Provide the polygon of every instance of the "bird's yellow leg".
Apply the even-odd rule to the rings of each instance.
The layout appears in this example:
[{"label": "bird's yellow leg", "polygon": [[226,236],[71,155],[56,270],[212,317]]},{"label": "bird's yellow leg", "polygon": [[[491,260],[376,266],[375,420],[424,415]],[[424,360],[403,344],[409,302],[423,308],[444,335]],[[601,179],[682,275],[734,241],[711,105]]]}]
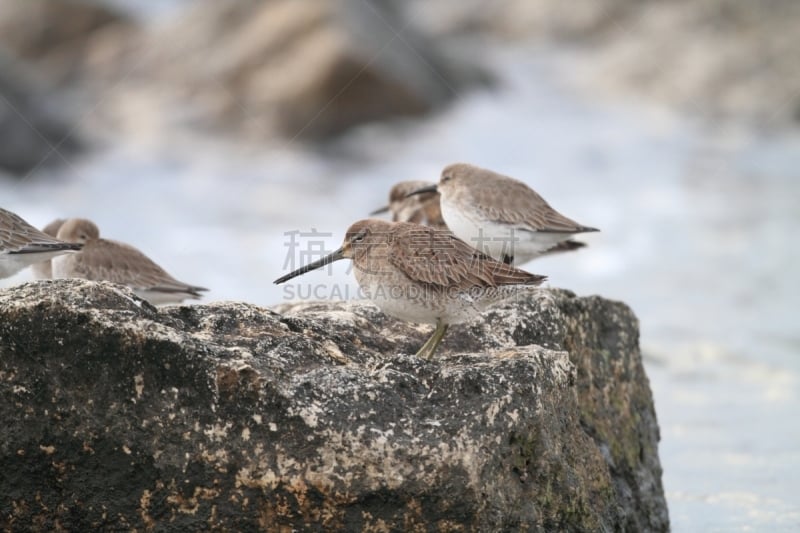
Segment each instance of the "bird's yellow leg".
[{"label": "bird's yellow leg", "polygon": [[435,330],[431,336],[416,354],[417,357],[431,359],[447,331],[449,325],[438,322]]}]

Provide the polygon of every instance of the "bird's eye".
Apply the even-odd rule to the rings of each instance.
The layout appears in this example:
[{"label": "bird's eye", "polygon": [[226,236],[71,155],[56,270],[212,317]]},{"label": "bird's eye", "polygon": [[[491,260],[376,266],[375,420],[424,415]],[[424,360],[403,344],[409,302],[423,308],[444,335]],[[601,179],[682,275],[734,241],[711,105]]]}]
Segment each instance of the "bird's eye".
[{"label": "bird's eye", "polygon": [[365,233],[362,232],[354,236],[352,242],[357,243],[363,242],[363,241],[365,237]]},{"label": "bird's eye", "polygon": [[443,183],[451,180],[452,176],[448,175],[444,175],[441,180]]}]

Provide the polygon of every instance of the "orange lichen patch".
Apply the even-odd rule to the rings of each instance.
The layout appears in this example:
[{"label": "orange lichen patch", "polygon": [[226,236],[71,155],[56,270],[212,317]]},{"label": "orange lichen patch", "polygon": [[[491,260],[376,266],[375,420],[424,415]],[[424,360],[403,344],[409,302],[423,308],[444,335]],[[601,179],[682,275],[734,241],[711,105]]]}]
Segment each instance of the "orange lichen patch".
[{"label": "orange lichen patch", "polygon": [[178,493],[173,493],[167,497],[167,501],[177,506],[178,511],[185,514],[195,514],[200,506],[201,501],[212,500],[220,495],[220,490],[199,486],[194,489],[192,496],[187,498]]},{"label": "orange lichen patch", "polygon": [[156,525],[155,521],[149,513],[149,509],[151,502],[152,493],[146,488],[142,493],[140,498],[139,513],[147,529],[150,530],[154,529]]},{"label": "orange lichen patch", "polygon": [[263,380],[259,373],[245,362],[241,361],[233,361],[221,364],[216,367],[216,376],[215,380],[216,388],[221,397],[225,398],[229,398],[241,395],[249,395],[258,394]]}]

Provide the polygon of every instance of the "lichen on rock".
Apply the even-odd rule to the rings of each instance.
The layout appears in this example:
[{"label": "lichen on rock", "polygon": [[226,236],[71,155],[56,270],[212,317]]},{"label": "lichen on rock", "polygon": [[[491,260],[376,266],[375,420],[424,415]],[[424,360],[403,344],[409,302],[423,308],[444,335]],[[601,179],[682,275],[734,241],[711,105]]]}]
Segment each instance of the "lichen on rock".
[{"label": "lichen on rock", "polygon": [[649,386],[641,364],[636,319],[626,306],[595,297],[580,299],[565,291],[547,291],[487,313],[485,320],[454,327],[434,361],[411,356],[428,333],[423,327],[394,320],[363,303],[313,302],[280,305],[275,311],[237,302],[156,309],[119,286],[76,280],[55,280],[27,284],[0,292],[0,408],[6,425],[0,443],[0,525],[3,529],[274,530],[667,530],[668,521],[657,451],[658,431]]}]

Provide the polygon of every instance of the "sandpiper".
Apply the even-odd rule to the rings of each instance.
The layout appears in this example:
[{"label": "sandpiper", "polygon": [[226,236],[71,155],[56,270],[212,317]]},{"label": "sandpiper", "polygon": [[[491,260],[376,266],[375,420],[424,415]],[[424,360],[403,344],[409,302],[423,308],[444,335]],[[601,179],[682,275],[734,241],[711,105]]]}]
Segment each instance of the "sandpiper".
[{"label": "sandpiper", "polygon": [[[52,279],[52,260],[46,260],[32,265],[31,269],[33,274],[36,279]],[[46,225],[42,230],[42,232],[56,239],[59,230],[65,219],[57,219]]]},{"label": "sandpiper", "polygon": [[98,227],[88,219],[75,218],[64,221],[57,233],[59,239],[83,244],[83,249],[79,253],[57,258],[52,261],[52,274],[54,278],[80,278],[97,281],[102,280],[113,282],[131,287],[137,295],[156,305],[178,303],[187,298],[198,299],[206,288],[190,285],[177,280],[140,251],[132,246],[119,242],[100,238]]},{"label": "sandpiper", "polygon": [[435,324],[437,329],[417,353],[418,357],[431,358],[450,325],[475,318],[488,307],[541,284],[547,277],[529,273],[497,261],[481,253],[457,238],[450,232],[416,224],[369,219],[356,222],[348,229],[342,246],[331,254],[274,280],[278,284],[341,259],[348,258],[352,260],[357,281],[367,297],[385,313],[406,321]]},{"label": "sandpiper", "polygon": [[409,195],[426,194],[439,191],[443,218],[453,233],[464,241],[497,259],[509,264],[521,264],[541,255],[580,248],[586,244],[570,239],[575,234],[600,230],[579,224],[556,211],[537,193],[522,182],[486,169],[463,163],[448,165],[443,171],[438,185],[423,187],[413,191]]},{"label": "sandpiper", "polygon": [[12,212],[0,208],[0,278],[10,277],[26,267],[48,260],[56,256],[81,250],[82,244],[63,242],[40,231]]},{"label": "sandpiper", "polygon": [[409,196],[413,192],[426,187],[435,186],[435,183],[417,180],[397,182],[390,190],[389,204],[370,213],[371,216],[391,212],[393,222],[408,222],[417,223],[439,228],[447,228],[442,216],[440,206],[439,194],[435,192],[425,193]]}]

